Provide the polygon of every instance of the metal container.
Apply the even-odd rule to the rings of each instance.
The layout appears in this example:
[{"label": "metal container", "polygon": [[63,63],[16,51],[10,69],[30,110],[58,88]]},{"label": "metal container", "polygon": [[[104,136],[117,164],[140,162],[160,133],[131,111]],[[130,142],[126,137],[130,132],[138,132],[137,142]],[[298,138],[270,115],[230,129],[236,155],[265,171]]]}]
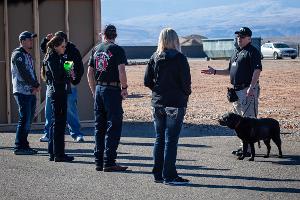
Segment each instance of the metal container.
[{"label": "metal container", "polygon": [[[237,41],[233,38],[217,38],[215,39],[204,39],[202,40],[203,44],[203,49],[208,59],[226,59],[230,58],[233,52],[237,45],[236,42]],[[252,38],[252,45],[258,49],[260,53],[261,39],[262,38],[258,37],[256,38]]]}]

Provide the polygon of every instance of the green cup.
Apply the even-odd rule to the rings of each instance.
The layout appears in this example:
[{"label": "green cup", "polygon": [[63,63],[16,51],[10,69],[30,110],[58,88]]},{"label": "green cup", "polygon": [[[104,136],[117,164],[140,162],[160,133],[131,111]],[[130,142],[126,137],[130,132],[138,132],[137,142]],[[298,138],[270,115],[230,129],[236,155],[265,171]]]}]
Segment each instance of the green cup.
[{"label": "green cup", "polygon": [[69,72],[72,68],[74,64],[73,61],[65,61],[64,63],[64,67],[65,71]]}]

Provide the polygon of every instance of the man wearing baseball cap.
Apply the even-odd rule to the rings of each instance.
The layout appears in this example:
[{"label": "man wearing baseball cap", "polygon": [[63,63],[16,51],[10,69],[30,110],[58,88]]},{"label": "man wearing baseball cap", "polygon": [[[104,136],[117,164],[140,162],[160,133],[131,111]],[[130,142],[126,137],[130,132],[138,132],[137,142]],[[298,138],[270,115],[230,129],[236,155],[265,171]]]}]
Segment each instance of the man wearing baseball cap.
[{"label": "man wearing baseball cap", "polygon": [[[237,47],[234,52],[230,60],[228,69],[215,69],[209,65],[207,70],[201,70],[201,73],[213,75],[230,75],[230,81],[234,90],[238,97],[237,101],[233,102],[233,111],[241,116],[246,117],[256,118],[258,113],[258,100],[260,88],[259,83],[259,77],[262,70],[261,55],[259,51],[251,44],[251,40],[252,32],[248,27],[242,27],[237,31],[235,31],[237,42]],[[232,152],[239,156],[243,155],[240,147],[237,151]],[[248,147],[248,152],[250,149]]]},{"label": "man wearing baseball cap", "polygon": [[27,31],[23,31],[19,36],[20,47],[16,48],[12,53],[11,60],[11,71],[12,77],[13,93],[18,106],[19,118],[16,133],[15,145],[14,152],[17,155],[30,155],[35,154],[38,152],[31,148],[27,139],[31,124],[34,116],[36,105],[36,94],[40,87],[36,74],[34,64],[30,51],[33,47],[33,39],[38,35]]}]

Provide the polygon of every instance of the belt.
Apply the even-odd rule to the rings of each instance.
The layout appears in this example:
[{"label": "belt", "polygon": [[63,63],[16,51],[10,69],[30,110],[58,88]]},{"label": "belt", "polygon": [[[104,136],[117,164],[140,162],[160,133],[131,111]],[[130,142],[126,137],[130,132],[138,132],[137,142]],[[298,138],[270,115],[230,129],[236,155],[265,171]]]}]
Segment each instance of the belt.
[{"label": "belt", "polygon": [[235,85],[233,86],[234,90],[238,91],[241,90],[242,90],[250,86],[249,84],[241,84],[239,85]]},{"label": "belt", "polygon": [[96,85],[97,84],[98,85],[107,86],[111,86],[120,87],[120,82],[107,82],[97,81]]}]

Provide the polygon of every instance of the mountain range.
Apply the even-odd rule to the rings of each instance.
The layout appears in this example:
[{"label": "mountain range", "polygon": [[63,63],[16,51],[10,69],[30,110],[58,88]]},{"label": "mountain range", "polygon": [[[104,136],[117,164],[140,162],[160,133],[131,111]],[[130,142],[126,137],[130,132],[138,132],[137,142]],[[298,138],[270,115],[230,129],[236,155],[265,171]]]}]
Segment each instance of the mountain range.
[{"label": "mountain range", "polygon": [[264,0],[266,1],[257,1],[260,3],[255,3],[256,1],[242,1],[238,4],[216,6],[205,8],[201,8],[201,4],[196,7],[186,11],[171,13],[166,13],[151,15],[132,17],[114,21],[109,23],[114,23],[118,28],[119,35],[118,39],[118,43],[122,45],[156,45],[160,30],[165,27],[171,27],[175,29],[179,36],[186,36],[194,34],[203,36],[209,38],[230,38],[234,37],[234,32],[243,26],[247,26],[252,29],[254,37],[260,37],[264,38],[269,37],[279,37],[300,36],[300,7],[285,6],[284,1]]}]

